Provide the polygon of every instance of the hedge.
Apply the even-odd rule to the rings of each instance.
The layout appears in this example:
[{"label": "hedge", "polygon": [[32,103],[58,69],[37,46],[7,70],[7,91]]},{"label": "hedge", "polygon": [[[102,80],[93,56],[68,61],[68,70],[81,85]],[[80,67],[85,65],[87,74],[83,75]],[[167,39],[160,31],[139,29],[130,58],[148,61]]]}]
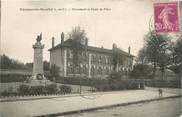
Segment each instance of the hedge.
[{"label": "hedge", "polygon": [[90,86],[95,88],[99,91],[107,91],[118,90],[135,89],[139,89],[139,85],[140,83],[140,88],[142,89],[144,88],[143,83],[143,81],[142,80],[126,79],[105,79],[93,78],[89,78],[69,77],[63,78],[65,77],[58,77],[60,78],[56,78],[56,82],[66,84],[80,85],[80,84],[84,86]]},{"label": "hedge", "polygon": [[0,82],[3,83],[17,82],[22,82],[26,81],[26,80],[28,76],[28,75],[14,74],[1,74],[0,78]]},{"label": "hedge", "polygon": [[[100,91],[107,91],[120,90],[124,90],[139,89],[144,89],[144,84],[141,82],[133,80],[124,80],[122,79],[120,80],[109,82],[106,84],[104,84],[96,85],[95,88]],[[140,83],[140,88],[139,86]]]},{"label": "hedge", "polygon": [[108,82],[107,79],[92,78],[87,78],[73,77],[56,77],[56,81],[57,83],[68,84],[77,85],[81,85],[79,84],[86,86],[92,86],[97,84],[101,84],[102,83],[103,84]]},{"label": "hedge", "polygon": [[64,85],[60,85],[59,88],[56,84],[52,84],[44,86],[43,85],[37,86],[31,86],[23,84],[19,86],[17,92],[11,92],[5,91],[0,93],[1,98],[2,97],[17,96],[32,96],[45,95],[60,94],[67,94],[72,92],[72,88],[69,86]]},{"label": "hedge", "polygon": [[149,80],[151,81],[146,81],[145,84],[146,86],[155,87],[168,88],[182,88],[182,85],[180,80],[178,81],[172,81],[158,80]]},{"label": "hedge", "polygon": [[64,85],[60,85],[62,86],[59,86],[59,93],[64,94],[71,93],[72,91],[72,87]]},{"label": "hedge", "polygon": [[44,86],[43,85],[37,86],[32,86],[26,85],[22,84],[24,85],[20,85],[18,89],[18,93],[21,95],[43,95],[52,94],[56,94],[58,92],[57,85],[56,84],[52,84]]}]

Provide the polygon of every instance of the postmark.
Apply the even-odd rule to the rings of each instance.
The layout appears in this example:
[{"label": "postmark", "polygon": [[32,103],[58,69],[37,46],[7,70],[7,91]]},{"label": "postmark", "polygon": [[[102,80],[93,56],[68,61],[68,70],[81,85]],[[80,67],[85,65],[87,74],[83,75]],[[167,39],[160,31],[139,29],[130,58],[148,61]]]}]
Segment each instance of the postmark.
[{"label": "postmark", "polygon": [[177,32],[179,31],[179,24],[178,7],[178,2],[172,2],[168,3],[154,3],[154,27],[156,32],[159,33]]}]

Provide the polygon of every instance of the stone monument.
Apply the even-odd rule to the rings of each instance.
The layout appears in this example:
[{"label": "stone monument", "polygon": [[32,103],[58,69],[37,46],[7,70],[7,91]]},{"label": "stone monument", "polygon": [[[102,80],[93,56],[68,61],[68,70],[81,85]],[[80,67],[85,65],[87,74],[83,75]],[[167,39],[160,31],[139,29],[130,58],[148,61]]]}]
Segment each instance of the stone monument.
[{"label": "stone monument", "polygon": [[43,50],[44,46],[41,42],[42,38],[42,32],[41,34],[37,36],[36,41],[37,42],[33,45],[34,53],[33,68],[33,74],[30,80],[30,83],[34,85],[41,85],[39,84],[43,85],[47,85],[46,84],[51,82],[44,77],[43,62]]},{"label": "stone monument", "polygon": [[40,42],[42,39],[42,34],[38,35],[36,40],[38,41],[33,45],[34,52],[34,56],[33,69],[33,74],[35,80],[39,75],[39,77],[43,76],[44,72],[43,71],[43,51],[44,45],[40,43],[42,42]]}]

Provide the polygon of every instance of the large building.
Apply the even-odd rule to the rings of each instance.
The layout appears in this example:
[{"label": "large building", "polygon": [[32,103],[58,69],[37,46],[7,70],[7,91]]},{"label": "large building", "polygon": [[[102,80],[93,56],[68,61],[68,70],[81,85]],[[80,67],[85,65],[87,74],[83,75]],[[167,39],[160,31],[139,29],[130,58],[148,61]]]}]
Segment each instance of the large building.
[{"label": "large building", "polygon": [[106,49],[102,47],[101,48],[90,46],[88,44],[88,40],[86,39],[80,42],[85,45],[86,48],[81,55],[82,59],[81,58],[81,62],[79,62],[79,69],[75,69],[77,70],[76,72],[73,66],[73,52],[72,48],[73,44],[74,44],[72,39],[68,39],[64,41],[64,34],[62,33],[61,39],[61,43],[55,46],[54,43],[54,36],[52,39],[52,48],[49,49],[50,53],[50,65],[57,65],[55,66],[59,67],[59,74],[60,76],[69,77],[77,75],[80,75],[91,78],[93,77],[96,78],[101,77],[105,77],[109,75],[113,70],[113,50],[117,50],[118,53],[119,51],[119,55],[122,56],[122,62],[118,62],[117,66],[115,70],[119,72],[125,73],[131,70],[132,70],[133,58],[134,56],[130,54],[130,46],[128,52],[126,52],[118,48],[117,47],[114,43],[112,49]]}]

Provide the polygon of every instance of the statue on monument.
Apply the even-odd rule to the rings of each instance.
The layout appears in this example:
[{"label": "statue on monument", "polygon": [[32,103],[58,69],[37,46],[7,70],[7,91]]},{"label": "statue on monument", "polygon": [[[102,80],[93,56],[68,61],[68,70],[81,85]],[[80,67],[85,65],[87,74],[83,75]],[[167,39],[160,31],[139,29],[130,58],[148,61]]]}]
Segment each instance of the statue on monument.
[{"label": "statue on monument", "polygon": [[36,39],[38,43],[39,42],[42,40],[42,33],[39,34],[41,35],[38,35]]}]

